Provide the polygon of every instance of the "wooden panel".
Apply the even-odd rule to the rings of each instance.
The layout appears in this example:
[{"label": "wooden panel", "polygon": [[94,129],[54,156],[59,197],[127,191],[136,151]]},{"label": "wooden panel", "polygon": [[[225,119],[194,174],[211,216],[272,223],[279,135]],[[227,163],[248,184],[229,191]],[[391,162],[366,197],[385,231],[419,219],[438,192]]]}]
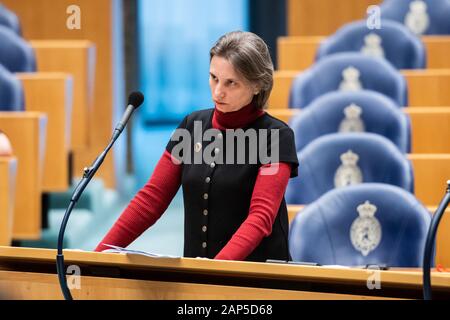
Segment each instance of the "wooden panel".
[{"label": "wooden panel", "polygon": [[426,47],[427,55],[427,68],[434,69],[443,68],[450,69],[450,59],[448,58],[450,55],[450,36],[423,36],[422,39]]},{"label": "wooden panel", "polygon": [[17,75],[23,85],[25,93],[25,105],[27,111],[39,111],[47,114],[48,121],[47,126],[46,151],[45,155],[42,187],[43,191],[50,192],[66,191],[69,186],[69,166],[68,159],[70,147],[71,112],[72,108],[72,79],[70,75],[59,73],[23,73]]},{"label": "wooden panel", "polygon": [[404,108],[403,111],[409,115],[411,120],[412,136],[412,153],[450,153],[450,107],[415,107],[413,108]]},{"label": "wooden panel", "polygon": [[347,23],[356,20],[365,19],[367,8],[371,5],[378,4],[382,2],[381,0],[293,0],[288,0],[287,4],[288,34],[291,36],[306,36],[329,35],[335,32],[338,28]]},{"label": "wooden panel", "polygon": [[[409,106],[413,107],[418,106],[450,106],[450,95],[447,88],[450,88],[450,69],[428,69],[426,70],[402,70],[401,73],[405,76],[408,86],[409,102]],[[288,108],[289,90],[294,79],[299,73],[299,71],[283,71],[274,71],[274,86],[269,101],[270,108]]]},{"label": "wooden panel", "polygon": [[[73,251],[65,250],[66,265],[79,265],[82,277],[80,285],[82,289],[71,292],[81,298],[100,298],[96,295],[107,294],[105,288],[110,288],[113,292],[107,297],[116,299],[127,297],[140,298],[144,297],[160,299],[201,298],[261,299],[268,298],[260,293],[274,294],[274,299],[285,298],[289,299],[302,297],[306,290],[315,291],[317,295],[313,294],[312,298],[340,298],[332,295],[350,295],[354,298],[376,297],[381,299],[387,297],[401,298],[422,297],[422,274],[420,269],[396,268],[385,271],[379,271],[382,285],[380,290],[368,290],[367,281],[374,271],[357,268],[314,267],[288,264],[262,263],[184,258],[175,259],[153,258],[145,256]],[[41,292],[44,287],[51,292],[56,291],[55,258],[54,250],[23,248],[0,247],[0,282],[11,292],[18,288],[17,294],[44,298],[52,298]],[[450,295],[450,274],[432,271],[432,282],[435,292],[439,291],[444,298]],[[153,285],[158,289],[159,295],[149,288]],[[204,285],[212,290],[205,290],[196,285]],[[96,279],[90,278],[93,271],[97,275]],[[122,289],[122,293],[117,293],[118,289]],[[163,273],[165,280],[160,280]],[[117,278],[111,279],[113,273]]]},{"label": "wooden panel", "polygon": [[437,206],[444,195],[447,184],[446,183],[450,178],[450,154],[409,154],[408,156],[413,166],[415,182],[414,186],[416,197],[425,204],[431,206]]},{"label": "wooden panel", "polygon": [[43,167],[45,150],[46,128],[47,119],[45,114],[36,112],[0,112],[0,128],[10,139],[14,154],[18,162],[16,196],[16,203],[14,212],[13,233],[13,239],[39,239],[41,230],[41,200]]},{"label": "wooden panel", "polygon": [[[266,300],[268,296],[272,300],[349,300],[362,299],[366,300],[379,299],[378,297],[362,296],[356,296],[341,294],[311,292],[239,287],[202,284],[175,282],[149,281],[91,277],[81,277],[81,290],[72,290],[73,298],[77,300],[88,300],[92,299],[99,300],[209,300],[213,299],[228,300]],[[45,274],[38,275],[31,273],[0,271],[0,289],[8,293],[8,299],[27,300],[59,300],[63,299],[58,279],[55,275]]]},{"label": "wooden panel", "polygon": [[268,101],[269,108],[270,110],[277,109],[284,109],[288,108],[289,94],[290,88],[294,79],[299,73],[299,71],[294,71],[280,70],[274,72],[274,77],[273,75],[274,80],[273,87],[271,94]]},{"label": "wooden panel", "polygon": [[73,79],[73,101],[71,144],[74,150],[89,147],[89,117],[92,112],[93,95],[94,91],[95,63],[95,48],[94,44],[88,41],[79,40],[63,41],[53,41],[38,40],[29,42],[35,51],[37,60],[37,67],[39,72],[64,72],[72,75]]},{"label": "wooden panel", "polygon": [[317,50],[320,44],[327,37],[317,36],[306,36],[302,37],[279,37],[277,40],[277,53],[278,51],[277,61],[279,70],[303,70],[308,68],[314,64]]},{"label": "wooden panel", "polygon": [[[446,268],[450,268],[450,208],[447,208],[441,220],[438,231],[437,235],[436,244],[436,265],[439,264]],[[301,214],[301,211],[306,207],[303,205],[287,205],[288,213],[289,223],[291,223],[297,214]],[[433,206],[429,206],[428,209],[433,215],[437,208]]]},{"label": "wooden panel", "polygon": [[406,77],[408,87],[409,105],[412,106],[450,106],[450,95],[449,91],[450,85],[450,69],[429,69],[425,70],[402,70],[402,74]]},{"label": "wooden panel", "polygon": [[[21,22],[24,37],[29,40],[87,40],[95,44],[98,61],[96,65],[93,109],[89,127],[96,129],[90,131],[89,142],[94,149],[103,149],[110,140],[113,128],[123,111],[126,102],[123,96],[122,82],[123,74],[122,70],[123,62],[121,58],[122,48],[120,41],[122,41],[122,17],[121,0],[23,0],[19,1],[13,0],[3,0],[4,5],[17,14]],[[117,148],[118,144],[126,144],[126,139],[118,139],[115,147],[108,156],[96,176],[104,180],[106,187],[112,188],[117,187],[116,183],[121,180],[126,168],[125,163],[126,153]],[[70,5],[78,5],[81,11],[81,22],[80,29],[70,29],[65,26],[70,14],[65,13]],[[85,153],[74,157],[74,168],[81,168],[90,164],[95,159],[90,156],[94,153],[88,148]],[[80,163],[79,159],[89,158],[89,162]]]},{"label": "wooden panel", "polygon": [[[303,37],[279,37],[277,41],[278,57],[278,66],[279,70],[303,70],[310,67],[315,61],[316,53],[320,44],[327,37],[317,36],[305,36]],[[427,65],[427,69],[450,69],[450,59],[447,58],[450,56],[450,36],[422,36],[422,40],[426,47]]]},{"label": "wooden panel", "polygon": [[0,246],[10,246],[12,239],[13,217],[13,213],[15,201],[17,166],[17,160],[13,157],[0,157]]}]

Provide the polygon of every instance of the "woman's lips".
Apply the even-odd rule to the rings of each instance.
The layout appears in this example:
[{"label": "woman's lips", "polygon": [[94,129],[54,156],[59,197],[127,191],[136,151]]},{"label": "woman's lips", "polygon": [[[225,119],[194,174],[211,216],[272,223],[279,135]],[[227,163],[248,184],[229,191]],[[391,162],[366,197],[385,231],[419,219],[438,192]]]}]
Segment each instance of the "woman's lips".
[{"label": "woman's lips", "polygon": [[215,104],[220,105],[226,105],[226,103],[215,101],[214,100]]}]

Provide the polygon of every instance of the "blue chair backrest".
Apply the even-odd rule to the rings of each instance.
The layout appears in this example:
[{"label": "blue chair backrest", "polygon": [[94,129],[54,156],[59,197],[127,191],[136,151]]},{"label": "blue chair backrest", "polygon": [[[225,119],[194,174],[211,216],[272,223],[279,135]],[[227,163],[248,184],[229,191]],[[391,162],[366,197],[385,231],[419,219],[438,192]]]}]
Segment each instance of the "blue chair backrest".
[{"label": "blue chair backrest", "polygon": [[315,202],[307,206],[295,216],[290,226],[289,239],[289,247],[293,261],[316,262],[325,265],[334,265],[357,266],[371,264],[381,265],[385,264],[392,267],[421,267],[423,262],[423,253],[427,234],[431,219],[431,215],[427,210],[412,194],[398,187],[386,184],[368,183],[329,191]]},{"label": "blue chair backrest", "polygon": [[7,70],[0,64],[0,111],[24,111],[24,98],[22,85],[20,81],[11,73]]},{"label": "blue chair backrest", "polygon": [[289,180],[285,197],[288,204],[308,204],[314,201],[327,192],[335,188],[342,188],[352,184],[369,183],[373,182],[390,184],[398,186],[413,193],[413,174],[411,164],[404,154],[389,140],[377,134],[369,133],[335,133],[322,136],[314,140],[298,153],[299,166],[298,177]]},{"label": "blue chair backrest", "polygon": [[410,120],[408,115],[402,112],[400,108],[392,100],[381,94],[374,91],[366,90],[353,92],[344,92],[336,91],[328,93],[316,99],[296,116],[291,119],[289,123],[295,134],[296,150],[299,151],[316,138],[326,134],[341,132],[369,132],[379,134],[389,139],[398,147],[401,152],[410,153]]},{"label": "blue chair backrest", "polygon": [[20,37],[7,27],[0,26],[0,63],[11,72],[36,72],[36,63],[35,54],[33,49],[25,40]]},{"label": "blue chair backrest", "polygon": [[0,3],[0,25],[7,27],[13,30],[17,35],[21,36],[21,28],[20,23],[18,18],[15,14]]},{"label": "blue chair backrest", "polygon": [[450,0],[425,0],[421,3],[410,0],[386,0],[380,5],[381,13],[381,28],[383,28],[385,20],[394,20],[403,24],[409,28],[410,30],[419,35],[431,35],[450,34]]},{"label": "blue chair backrest", "polygon": [[382,29],[368,29],[366,20],[362,20],[347,24],[342,27],[335,33],[322,42],[317,52],[316,59],[317,60],[329,55],[341,52],[360,52],[377,57],[385,58],[389,62],[398,69],[417,69],[426,67],[426,54],[425,48],[421,40],[401,23],[387,20],[382,22]]},{"label": "blue chair backrest", "polygon": [[[316,63],[311,67],[298,75],[294,80],[290,90],[289,103],[289,107],[294,108],[302,108],[304,107],[320,96],[331,91],[338,91],[362,89],[366,89],[379,92],[389,97],[400,106],[408,106],[406,81],[402,75],[388,62],[382,59],[370,57],[357,52],[345,52],[335,54],[325,57]],[[359,88],[354,85],[359,84]]]}]

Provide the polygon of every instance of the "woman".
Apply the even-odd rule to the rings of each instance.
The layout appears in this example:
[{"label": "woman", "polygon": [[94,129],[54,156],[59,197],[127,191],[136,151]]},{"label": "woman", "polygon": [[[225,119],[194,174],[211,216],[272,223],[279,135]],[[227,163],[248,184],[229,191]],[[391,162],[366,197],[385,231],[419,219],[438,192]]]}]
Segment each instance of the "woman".
[{"label": "woman", "polygon": [[[293,132],[287,125],[264,112],[273,84],[273,66],[266,43],[253,33],[237,31],[222,36],[210,51],[210,86],[215,108],[194,112],[185,117],[174,134],[148,183],[141,189],[106,236],[97,247],[96,252],[109,248],[103,244],[110,244],[125,247],[156,222],[167,208],[181,184],[183,189],[185,216],[185,234],[184,257],[202,257],[227,260],[265,261],[269,259],[289,260],[288,237],[288,218],[284,194],[289,178],[297,175],[298,163]],[[254,153],[267,155],[270,150],[270,159],[254,159]],[[182,135],[185,148],[180,148],[181,143],[177,141]],[[209,134],[198,134],[198,129]]]}]

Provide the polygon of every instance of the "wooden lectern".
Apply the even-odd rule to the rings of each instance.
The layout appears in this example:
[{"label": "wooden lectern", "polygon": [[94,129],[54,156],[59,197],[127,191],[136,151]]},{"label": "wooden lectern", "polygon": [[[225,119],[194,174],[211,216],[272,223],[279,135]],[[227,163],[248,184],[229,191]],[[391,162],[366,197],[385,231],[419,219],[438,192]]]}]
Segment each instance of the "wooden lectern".
[{"label": "wooden lectern", "polygon": [[[68,283],[80,287],[71,291],[74,299],[192,299],[277,300],[300,299],[422,299],[422,273],[420,269],[395,269],[384,271],[350,268],[321,267],[272,263],[257,263],[185,258],[154,258],[138,255],[132,255],[64,250],[66,267],[73,272],[80,271],[82,276],[75,280],[76,275],[68,274]],[[55,264],[56,250],[25,248],[0,247],[0,292],[12,299],[62,299]],[[450,272],[432,272],[433,298],[450,298]]]}]

